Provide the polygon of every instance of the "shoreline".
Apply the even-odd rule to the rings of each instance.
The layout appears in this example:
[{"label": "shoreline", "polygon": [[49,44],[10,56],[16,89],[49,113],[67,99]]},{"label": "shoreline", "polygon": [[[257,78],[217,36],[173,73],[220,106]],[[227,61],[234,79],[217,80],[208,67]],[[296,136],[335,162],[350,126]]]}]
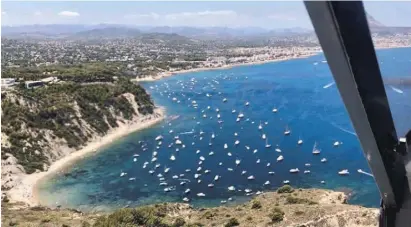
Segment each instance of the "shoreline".
[{"label": "shoreline", "polygon": [[322,52],[311,52],[307,54],[303,54],[299,56],[291,57],[280,58],[267,60],[254,61],[254,62],[239,63],[229,64],[220,66],[210,67],[202,67],[190,69],[173,71],[161,72],[159,73],[155,76],[151,75],[143,78],[137,78],[132,81],[140,82],[144,82],[161,80],[161,79],[173,76],[178,75],[195,72],[201,72],[206,71],[219,70],[230,69],[236,67],[245,66],[258,65],[276,62],[289,61],[287,60],[301,59],[311,57],[317,55]]},{"label": "shoreline", "polygon": [[[157,73],[155,76],[151,75],[141,78],[136,78],[132,81],[139,82],[147,82],[161,80],[161,79],[173,76],[178,75],[195,72],[199,72],[215,70],[219,70],[230,69],[235,67],[246,66],[266,64],[269,63],[286,61],[290,60],[307,58],[318,55],[318,54],[323,53],[322,49],[321,51],[301,54],[300,56],[280,58],[267,60],[263,60],[251,62],[229,64],[220,66],[208,67],[202,67],[189,69],[185,70],[169,71]],[[389,49],[404,48],[411,48],[411,46],[380,46],[375,48],[375,50]]]},{"label": "shoreline", "polygon": [[125,124],[110,130],[105,136],[96,138],[85,145],[80,149],[75,151],[64,157],[52,163],[51,164],[47,171],[28,174],[22,174],[20,180],[20,184],[9,191],[7,193],[11,201],[26,203],[29,206],[34,206],[41,205],[38,195],[38,190],[37,186],[40,181],[56,174],[63,169],[71,166],[77,160],[97,152],[101,148],[110,144],[116,140],[129,134],[138,131],[148,128],[164,120],[165,118],[165,109],[162,107],[157,107],[152,115],[141,118],[137,118]]}]

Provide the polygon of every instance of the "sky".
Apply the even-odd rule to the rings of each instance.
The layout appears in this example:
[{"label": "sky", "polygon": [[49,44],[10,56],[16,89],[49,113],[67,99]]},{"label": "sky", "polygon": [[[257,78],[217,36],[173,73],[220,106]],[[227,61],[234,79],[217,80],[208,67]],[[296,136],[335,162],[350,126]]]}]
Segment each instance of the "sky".
[{"label": "sky", "polygon": [[[14,26],[32,24],[98,24],[102,23],[115,24],[123,24],[141,26],[193,26],[197,27],[212,26],[235,27],[261,27],[269,29],[297,27],[312,28],[312,26],[302,1],[244,2],[246,1],[236,2],[231,1],[225,2],[200,2],[196,1],[174,2],[169,1],[165,2],[152,1],[146,2],[129,1],[125,2],[111,1],[76,1],[68,2],[60,1],[30,2],[14,1],[1,1],[1,24]],[[388,26],[411,26],[411,1],[393,2],[372,2],[368,1],[364,3],[366,9],[375,19]]]}]

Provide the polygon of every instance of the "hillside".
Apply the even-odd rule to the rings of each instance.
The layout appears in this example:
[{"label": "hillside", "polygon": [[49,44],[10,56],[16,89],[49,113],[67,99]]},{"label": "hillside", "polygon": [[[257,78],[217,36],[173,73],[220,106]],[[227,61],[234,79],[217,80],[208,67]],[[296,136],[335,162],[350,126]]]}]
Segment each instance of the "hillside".
[{"label": "hillside", "polygon": [[284,186],[276,192],[268,192],[257,196],[250,202],[238,205],[196,209],[187,204],[175,203],[167,203],[141,207],[120,209],[111,214],[99,214],[83,213],[73,210],[58,209],[54,210],[42,207],[16,209],[16,204],[3,203],[2,208],[3,213],[2,224],[25,226],[85,226],[106,227],[129,226],[164,227],[174,227],[183,226],[188,227],[211,226],[222,226],[226,227],[239,226],[251,227],[262,226],[279,226],[312,227],[316,226],[331,227],[372,227],[377,226],[378,210],[345,204],[346,198],[345,193],[316,189],[299,189],[295,190],[288,186]]},{"label": "hillside", "polygon": [[142,87],[122,78],[112,83],[82,83],[66,82],[58,83],[34,89],[16,88],[1,93],[2,121],[2,151],[1,155],[2,161],[2,190],[8,190],[20,182],[18,176],[47,170],[51,163],[81,148],[89,142],[107,134],[110,130],[131,122],[136,123],[143,119],[155,118],[159,115],[150,97]]}]

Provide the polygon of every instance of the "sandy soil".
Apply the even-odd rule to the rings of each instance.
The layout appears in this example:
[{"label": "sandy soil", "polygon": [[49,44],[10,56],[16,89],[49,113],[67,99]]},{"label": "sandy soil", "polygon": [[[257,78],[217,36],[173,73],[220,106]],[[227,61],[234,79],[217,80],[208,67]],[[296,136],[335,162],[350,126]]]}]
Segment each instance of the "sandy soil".
[{"label": "sandy soil", "polygon": [[54,162],[46,172],[41,172],[30,174],[23,174],[19,177],[21,181],[19,185],[13,188],[7,193],[10,200],[13,201],[23,202],[31,206],[35,206],[40,204],[36,195],[36,184],[42,179],[47,176],[50,176],[69,166],[74,163],[74,161],[96,152],[101,148],[126,135],[133,132],[147,128],[162,121],[165,117],[165,110],[162,108],[157,108],[154,115],[146,116],[139,118],[137,118],[127,124],[122,125],[110,131],[104,136],[91,141],[81,149],[70,154]]}]

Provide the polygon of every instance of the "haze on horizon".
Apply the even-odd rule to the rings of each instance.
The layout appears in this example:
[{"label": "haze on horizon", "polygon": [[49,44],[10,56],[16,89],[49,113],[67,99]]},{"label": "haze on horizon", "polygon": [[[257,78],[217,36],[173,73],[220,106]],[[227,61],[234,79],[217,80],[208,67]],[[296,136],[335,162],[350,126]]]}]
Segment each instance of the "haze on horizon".
[{"label": "haze on horizon", "polygon": [[[269,29],[289,28],[293,27],[312,28],[312,26],[302,1],[284,2],[105,2],[38,2],[32,1],[26,2],[2,1],[2,26],[11,26],[41,24],[118,24],[137,26],[175,26],[208,27],[214,26],[223,27],[258,27]],[[411,2],[368,2],[364,2],[367,12],[378,21],[387,26],[411,27]]]}]

